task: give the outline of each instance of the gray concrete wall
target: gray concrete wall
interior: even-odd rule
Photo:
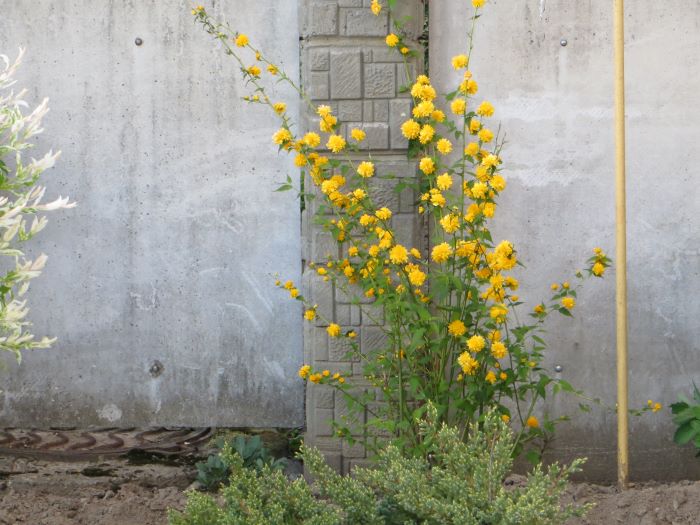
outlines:
[[[240,97],[245,95],[235,65],[192,20],[189,1],[171,0],[139,2],[112,0],[3,1],[0,34],[0,51],[12,55],[20,45],[28,49],[21,79],[35,102],[49,95],[52,108],[41,143],[64,151],[58,167],[46,175],[50,195],[69,194],[80,207],[52,216],[50,225],[31,249],[51,255],[44,275],[33,284],[30,299],[36,334],[59,336],[54,349],[28,354],[20,368],[12,363],[0,376],[0,426],[111,426],[148,425],[290,426],[303,424],[303,386],[295,374],[302,359],[300,309],[273,285],[272,272],[297,280],[300,273],[300,210],[292,193],[272,194],[273,185],[293,169],[286,156],[278,156],[270,138],[278,123],[263,107],[244,107]],[[293,76],[298,70],[297,2],[282,0],[261,3],[230,0],[216,3],[212,13],[224,16],[279,59]],[[293,113],[299,109],[292,94],[283,90]],[[164,365],[156,378],[149,371],[156,360]]]
[[[478,24],[472,70],[480,86],[479,96],[494,103],[508,141],[503,154],[509,186],[500,204],[499,235],[514,241],[528,269],[521,271],[522,295],[532,305],[549,296],[549,283],[569,278],[597,245],[614,255],[614,188],[612,2],[597,1],[539,0],[489,0]],[[630,403],[640,408],[650,398],[667,406],[682,392],[689,393],[692,381],[700,382],[700,301],[696,300],[700,284],[700,191],[697,184],[700,134],[700,5],[694,0],[680,0],[672,4],[627,1],[628,198]],[[615,340],[614,271],[603,282],[590,282],[580,296],[574,322],[562,318],[550,324],[550,365],[562,364],[562,377],[612,406],[615,402]],[[571,413],[573,421],[560,427],[552,457],[588,456],[588,478],[615,478],[616,419],[613,413],[595,409],[589,414],[577,413],[576,402],[560,400],[546,408],[554,415]],[[673,426],[668,408],[660,413],[631,419],[631,475],[633,479],[698,477],[700,465],[688,448],[681,449],[672,443]],[[467,0],[431,1],[431,77],[444,93],[456,79],[448,59],[465,47]]]

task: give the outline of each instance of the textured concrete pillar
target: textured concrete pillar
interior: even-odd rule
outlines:
[[[406,160],[406,143],[398,128],[411,112],[410,98],[400,88],[407,83],[403,62],[395,51],[388,48],[384,40],[393,22],[384,10],[378,17],[371,13],[369,0],[301,0],[302,39],[301,60],[302,82],[315,105],[324,104],[330,105],[343,124],[340,132],[347,134],[352,127],[361,127],[368,135],[364,144],[384,173],[394,173],[401,177],[414,177],[415,166]],[[344,408],[341,396],[328,389],[310,385],[307,390],[307,441],[319,447],[338,470],[347,472],[355,465],[365,461],[365,451],[359,446],[349,447],[333,437],[329,423],[332,418],[342,415]],[[304,273],[305,284],[318,308],[342,325],[356,330],[362,349],[381,344],[381,332],[374,322],[329,285],[307,269]],[[324,325],[306,326],[304,333],[305,359],[317,367],[350,372],[361,377],[360,364],[343,361],[345,349],[335,347],[335,340],[329,342]],[[393,225],[407,243],[418,246],[420,239],[418,221],[413,212],[414,195],[408,191],[398,195],[387,181],[372,180],[374,195],[394,212]],[[332,240],[312,223],[310,215],[313,211],[313,205],[304,218],[303,237],[303,258],[306,262],[324,260],[327,253],[338,255]],[[399,2],[398,16],[411,16],[413,20],[407,25],[408,39],[414,49],[419,48],[415,40],[423,29],[423,4],[418,0]],[[318,121],[310,110],[302,119],[309,129],[316,129]],[[419,60],[412,60],[409,67],[411,74],[422,67]]]

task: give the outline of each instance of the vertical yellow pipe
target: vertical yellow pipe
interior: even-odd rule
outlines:
[[[617,381],[618,453],[618,483],[621,488],[626,488],[629,480],[628,427],[627,311],[626,212],[625,155],[625,94],[624,71],[624,0],[614,0],[614,37],[615,59],[615,107],[616,173],[616,315]]]

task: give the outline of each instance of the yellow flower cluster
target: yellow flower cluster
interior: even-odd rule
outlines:
[[[319,192],[322,201],[316,220],[339,245],[336,254],[308,265],[316,274],[364,305],[376,301],[406,324],[400,327],[415,341],[405,341],[403,332],[371,358],[377,371],[366,372],[364,379],[379,389],[386,386],[381,377],[396,377],[399,370],[408,372],[415,363],[436,363],[442,377],[447,365],[465,396],[472,396],[476,387],[479,396],[518,396],[518,388],[532,372],[540,373],[541,353],[529,351],[521,340],[515,340],[509,314],[519,306],[518,280],[510,274],[518,263],[518,255],[511,241],[493,242],[487,223],[497,212],[496,200],[508,185],[501,172],[503,138],[490,129],[489,119],[496,113],[493,103],[476,97],[480,89],[470,70],[470,54],[457,54],[450,63],[459,76],[457,86],[444,105],[427,75],[419,75],[409,87],[413,108],[401,125],[401,133],[410,143],[410,157],[415,164],[418,183],[403,183],[413,191],[419,188],[417,209],[431,225],[435,236],[430,250],[421,251],[407,243],[400,228],[405,211],[403,192],[395,209],[374,188],[392,175],[376,166],[371,156],[358,159],[367,132],[341,124],[329,105],[317,106],[318,129],[296,132],[285,103],[270,100],[262,88],[262,68],[279,77],[274,81],[288,81],[288,77],[250,46],[248,35],[235,33],[222,39],[229,52],[255,52],[257,62],[244,68],[245,79],[257,88],[246,100],[269,106],[282,122],[272,137],[273,144],[290,153],[305,178],[299,193]],[[276,284],[304,305],[303,319],[325,326],[328,337],[341,340],[360,355],[355,332],[324,318],[318,307],[307,302],[292,281]],[[576,306],[575,293],[565,281],[557,284],[551,304],[536,305],[533,328],[553,309],[567,315]],[[345,377],[304,364],[297,373],[306,381],[343,388]],[[403,28],[397,22],[395,30],[386,36],[386,45],[405,55],[411,51],[402,43]],[[597,248],[588,268],[591,275],[602,276],[611,261]],[[380,0],[372,0],[369,7],[375,16],[383,12]],[[540,428],[538,419],[530,415],[524,422],[531,429]],[[485,0],[471,0],[476,10],[485,6]],[[502,413],[503,421],[511,421],[507,413]]]

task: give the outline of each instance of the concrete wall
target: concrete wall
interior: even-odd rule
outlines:
[[[300,309],[273,285],[272,272],[299,279],[300,237],[299,208],[292,193],[272,194],[273,185],[293,169],[285,156],[278,156],[270,138],[278,123],[262,107],[244,107],[240,97],[245,95],[234,64],[191,19],[189,1],[167,0],[140,2],[111,0],[43,0],[3,2],[0,20],[0,51],[13,55],[20,44],[28,49],[21,80],[36,103],[45,95],[52,98],[41,146],[64,150],[58,167],[46,175],[50,195],[69,194],[80,207],[56,215],[31,250],[50,254],[48,268],[32,287],[30,299],[36,334],[60,337],[53,349],[28,355],[20,368],[12,363],[0,376],[0,426],[111,426],[148,425],[292,426],[303,424],[303,385],[294,375],[302,359]],[[297,2],[278,0],[263,3],[235,1],[217,2],[211,12],[224,16],[279,59],[293,76],[298,70]],[[299,110],[291,92],[281,92],[289,99],[292,112]],[[156,360],[162,364],[162,371],[151,370]]]
[[[478,24],[472,70],[480,86],[479,96],[494,103],[508,141],[503,154],[509,186],[500,205],[499,234],[515,242],[528,269],[521,271],[522,295],[533,304],[549,296],[549,283],[569,278],[597,245],[614,255],[614,188],[612,2],[545,0],[489,0]],[[639,408],[650,398],[667,406],[682,392],[689,393],[693,379],[700,384],[700,301],[696,300],[700,284],[700,192],[696,183],[700,152],[695,146],[700,140],[700,4],[693,0],[680,0],[672,5],[644,2],[627,2],[628,200],[630,404]],[[590,282],[580,296],[574,322],[562,319],[550,324],[550,365],[563,365],[562,377],[612,406],[615,402],[615,342],[614,271],[602,282]],[[579,414],[575,401],[561,400],[546,407],[554,415],[570,413],[574,421],[561,427],[554,445],[554,457],[588,456],[588,478],[615,478],[616,419],[614,413],[595,408],[591,414]],[[671,442],[673,428],[669,410],[631,420],[631,475],[633,479],[698,477],[700,466],[687,447],[682,450]],[[467,0],[431,1],[431,76],[444,93],[457,80],[448,59],[465,47]]]

